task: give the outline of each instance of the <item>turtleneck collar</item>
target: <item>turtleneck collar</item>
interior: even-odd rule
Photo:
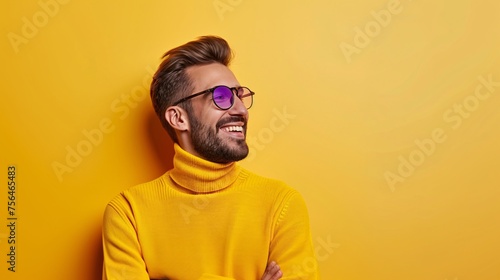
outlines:
[[[174,144],[174,149],[175,153],[173,161],[173,168],[169,173],[172,180],[182,187],[196,193],[207,193],[221,190],[227,187],[236,181],[240,172],[240,167],[234,162],[226,164],[214,163],[203,159],[189,153],[181,148],[178,144]]]

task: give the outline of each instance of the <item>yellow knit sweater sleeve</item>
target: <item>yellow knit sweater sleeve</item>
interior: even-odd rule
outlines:
[[[121,203],[126,203],[126,201],[122,196],[118,196],[107,205],[104,215],[103,232],[103,251],[104,255],[103,274],[103,280],[126,280],[130,279],[139,280],[150,280],[149,276],[146,270],[146,266],[141,255],[141,248],[137,238],[135,227],[135,221],[130,212],[125,212],[122,208],[117,206]]]
[[[283,274],[282,280],[291,279],[319,279],[318,272],[318,268],[311,239],[308,211],[305,203],[301,195],[297,192],[293,190],[286,194],[278,205],[278,210],[275,215],[275,226],[270,246],[270,253],[269,260],[274,260],[279,264],[282,270]]]

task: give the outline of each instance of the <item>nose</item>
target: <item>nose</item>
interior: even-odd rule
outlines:
[[[244,104],[243,104],[242,100],[235,95],[234,98],[235,98],[233,106],[228,110],[228,113],[231,115],[238,115],[246,117],[248,117],[248,110]]]

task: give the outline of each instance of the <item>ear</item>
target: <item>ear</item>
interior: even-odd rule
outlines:
[[[181,131],[185,131],[189,129],[189,123],[187,115],[187,112],[183,109],[177,106],[170,106],[172,107],[168,107],[165,113],[165,118],[168,123],[175,129]]]

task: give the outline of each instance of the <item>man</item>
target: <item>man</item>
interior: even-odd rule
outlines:
[[[249,150],[245,140],[247,128],[248,110],[252,105],[254,94],[249,88],[241,86],[228,66],[232,57],[231,49],[223,38],[206,36],[171,50],[165,54],[164,59],[154,77],[151,88],[151,97],[154,108],[162,124],[174,142],[174,167],[156,180],[127,189],[109,203],[104,214],[103,233],[104,262],[103,269],[103,279],[183,279],[236,279],[240,280],[253,279],[273,280],[280,279],[317,279],[317,266],[312,247],[307,210],[300,194],[281,182],[259,176],[239,166],[236,162],[245,158]]]

